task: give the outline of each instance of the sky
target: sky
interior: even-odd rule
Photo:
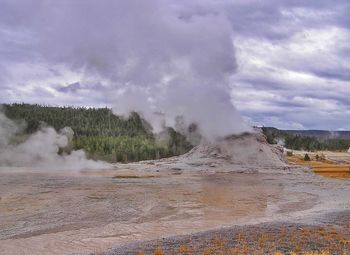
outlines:
[[[128,0],[99,0],[52,1],[38,0],[0,0],[0,103],[22,102],[55,105],[96,106],[111,106],[117,114],[124,114],[132,110],[144,111],[146,116],[156,121],[155,112],[168,115],[167,124],[174,125],[171,120],[185,111],[188,122],[197,121],[208,127],[204,131],[210,134],[219,125],[223,134],[235,126],[238,131],[246,128],[240,123],[235,108],[245,121],[252,125],[272,126],[283,129],[311,129],[350,130],[350,2],[346,0],[196,0]]]

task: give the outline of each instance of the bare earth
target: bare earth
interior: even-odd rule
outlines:
[[[223,147],[218,152],[209,148],[210,156],[196,155],[197,162],[189,159],[196,151],[184,156],[165,160],[119,165],[110,170],[77,172],[67,171],[51,171],[17,168],[0,168],[0,254],[63,254],[96,252],[132,242],[149,240],[230,226],[282,221],[312,224],[315,218],[326,213],[350,210],[350,181],[326,178],[315,175],[308,169],[288,166],[282,162],[259,165],[255,164],[253,155],[247,155],[252,158],[250,164],[232,162],[222,153]],[[270,153],[265,145],[255,153]]]

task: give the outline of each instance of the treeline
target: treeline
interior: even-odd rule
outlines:
[[[3,105],[3,110],[7,117],[14,120],[23,120],[27,123],[24,132],[26,134],[31,134],[37,131],[41,126],[46,125],[52,126],[58,131],[63,128],[68,126],[72,128],[74,132],[74,136],[71,145],[73,149],[82,149],[86,151],[89,157],[96,159],[101,159],[113,162],[127,162],[151,159],[157,159],[182,154],[190,150],[192,146],[183,135],[176,132],[172,128],[168,128],[164,131],[166,139],[159,141],[155,138],[151,131],[151,126],[135,112],[127,118],[114,115],[110,109],[106,108],[60,107],[24,104],[11,104],[9,105]]]
[[[347,151],[350,146],[350,139],[341,138],[320,138],[311,136],[307,136],[299,134],[289,133],[288,131],[280,130],[275,128],[269,127],[264,127],[263,130],[264,133],[267,138],[267,140],[270,144],[274,144],[282,142],[286,148],[294,150],[319,151],[318,150],[345,151]]]

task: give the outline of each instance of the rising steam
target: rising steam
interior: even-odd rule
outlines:
[[[4,11],[4,19],[7,24],[17,30],[24,29],[33,39],[29,47],[42,65],[49,65],[51,69],[62,66],[81,75],[79,90],[104,92],[106,103],[112,105],[115,114],[127,115],[132,111],[137,111],[152,124],[154,132],[159,132],[165,126],[171,126],[181,131],[194,124],[198,127],[198,131],[207,139],[213,139],[231,134],[235,134],[251,130],[239,115],[232,104],[227,80],[236,70],[236,60],[231,35],[231,28],[225,16],[220,13],[208,13],[191,10],[192,6],[179,8],[174,0],[151,0],[147,1],[129,0],[106,0],[102,1],[88,0],[73,1],[63,0],[61,1],[37,1],[31,2],[23,1],[20,9],[9,0]],[[183,127],[176,121],[181,116]],[[14,23],[14,17],[19,17]]]
[[[18,136],[22,133],[25,123],[16,123],[8,118],[0,111],[0,166],[23,167],[50,169],[81,170],[84,169],[102,169],[110,166],[106,163],[86,159],[85,151],[79,150],[70,152],[69,154],[65,153],[59,154],[59,150],[68,146],[69,142],[73,135],[73,130],[70,128],[64,128],[58,133],[51,127],[43,127],[38,131],[22,141],[18,141],[19,137]]]

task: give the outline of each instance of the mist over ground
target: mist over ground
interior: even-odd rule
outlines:
[[[0,167],[19,167],[32,168],[48,170],[52,169],[55,170],[59,169],[70,170],[97,169],[110,168],[111,166],[107,163],[99,161],[88,160],[84,151],[80,150],[58,153],[63,149],[67,148],[74,134],[72,129],[68,127],[62,129],[58,132],[53,128],[45,125],[36,132],[28,137],[23,137],[23,133],[26,123],[22,121],[16,123],[8,118],[0,110]]]

